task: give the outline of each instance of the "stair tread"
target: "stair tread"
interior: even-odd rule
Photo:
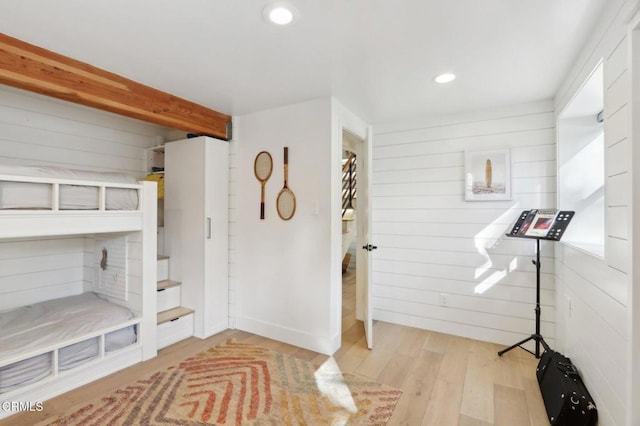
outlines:
[[[172,320],[178,318],[188,315],[194,312],[194,310],[186,307],[179,306],[179,307],[174,308],[157,313],[157,323],[158,325]]]
[[[162,280],[157,282],[157,290],[160,290],[181,285],[181,282],[167,279],[168,280]]]

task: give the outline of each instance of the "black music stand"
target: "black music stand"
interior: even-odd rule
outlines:
[[[510,237],[536,239],[536,260],[531,261],[536,267],[536,296],[535,319],[535,333],[509,347],[498,352],[499,356],[517,347],[518,347],[532,354],[537,358],[540,358],[540,345],[542,344],[546,351],[550,349],[540,332],[540,319],[541,315],[540,300],[540,273],[541,269],[540,258],[540,240],[559,241],[567,227],[576,212],[570,211],[555,211],[553,221],[547,228],[547,232],[542,232],[533,233],[529,231],[529,227],[535,227],[537,221],[542,220],[542,216],[551,216],[550,210],[525,210],[521,214],[513,228],[506,236]],[[535,353],[521,346],[531,340],[535,340]]]

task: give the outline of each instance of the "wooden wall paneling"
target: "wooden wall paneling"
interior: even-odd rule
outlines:
[[[564,258],[562,264],[563,265],[559,270],[563,272],[569,270],[575,271],[580,277],[589,277],[588,282],[599,290],[603,296],[605,295],[612,299],[612,303],[620,304],[622,306],[627,306],[628,302],[628,295],[627,291],[629,277],[628,273],[611,267],[606,260],[599,259],[580,250],[568,246],[563,250]]]
[[[467,149],[480,150],[506,146],[518,147],[544,144],[555,139],[553,125],[548,125],[552,127],[535,128],[518,132],[518,137],[514,139],[513,134],[509,132],[494,134],[467,135],[457,138],[453,138],[444,136],[440,138],[431,138],[427,135],[410,142],[396,143],[388,138],[384,138],[379,145],[377,140],[373,151],[374,159],[381,158],[399,158],[417,155],[452,152],[456,152]]]
[[[456,194],[463,195],[463,180],[458,177],[458,179],[451,181],[427,182],[404,183],[400,182],[394,183],[378,183],[372,190],[372,196],[416,196],[449,195]]]
[[[231,117],[181,98],[163,92],[90,65],[33,45],[0,33],[0,83],[26,90],[69,101],[153,123],[185,131],[209,135],[226,140],[230,139]]]
[[[140,178],[146,173],[145,148],[158,144],[158,140],[163,140],[168,129],[136,120],[51,98],[41,95],[3,86],[0,90],[0,162],[6,164],[31,166],[36,165],[47,165],[83,169],[121,172]]]
[[[472,216],[464,209],[449,208],[437,209],[420,208],[414,209],[391,208],[385,209],[378,209],[372,213],[375,221],[380,222],[395,221],[401,214],[404,221],[415,222],[439,222],[478,224],[485,224],[489,223],[496,224],[501,224],[507,227],[513,224],[513,218],[510,216],[505,216],[503,210],[493,208],[489,208],[476,211]]]
[[[568,272],[566,294],[571,300],[571,310],[566,319],[568,329],[572,331],[566,334],[566,352],[572,354],[571,358],[584,374],[588,372],[589,376],[589,382],[587,386],[599,405],[599,420],[601,424],[625,424],[620,420],[624,415],[624,410],[621,406],[625,398],[626,382],[627,377],[625,365],[626,355],[624,351],[612,351],[611,348],[624,347],[626,343],[624,336],[625,330],[618,327],[627,322],[623,319],[616,325],[602,319],[612,314],[616,318],[625,318],[624,308],[620,305],[611,304],[597,293],[589,290],[593,288],[588,280]],[[619,420],[614,423],[606,423],[600,415],[601,411],[606,416],[613,416]],[[600,408],[606,406],[606,411]],[[594,335],[599,337],[594,340]],[[584,294],[585,290],[589,293]]]
[[[388,310],[374,306],[374,316],[381,321],[388,322],[429,330],[438,330],[442,333],[451,334],[472,339],[476,336],[480,335],[485,336],[486,341],[502,343],[502,344],[509,345],[518,340],[522,339],[528,333],[513,332],[499,328],[488,328],[481,325],[458,322],[452,322],[446,319],[429,317],[407,313],[401,313],[395,310]],[[554,347],[555,338],[550,335],[544,338],[550,346]],[[454,315],[458,314],[458,311],[450,310],[450,314]],[[531,345],[530,349],[534,349]]]
[[[41,271],[60,270],[74,264],[78,264],[82,258],[82,254],[77,252],[67,253],[63,252],[44,256],[32,257],[23,257],[4,260],[0,260],[0,266],[3,276],[20,275],[36,271]]]
[[[396,158],[384,158],[374,159],[374,171],[395,170],[422,169],[433,167],[455,167],[464,164],[464,156],[462,152],[454,152],[452,153],[429,153],[422,155],[416,155],[400,159]]]
[[[627,104],[629,97],[628,92],[630,83],[629,80],[629,73],[625,71],[611,84],[611,86],[605,90],[604,105],[605,116],[610,116]]]
[[[609,266],[625,273],[631,273],[631,259],[629,258],[630,246],[630,241],[610,236],[606,238],[607,255],[607,259]]]
[[[41,162],[45,158],[47,163],[65,167],[73,168],[78,163],[83,165],[83,167],[95,170],[103,170],[106,164],[117,164],[121,171],[132,171],[140,168],[140,158],[119,156],[110,154],[105,154],[98,156],[95,152],[84,150],[73,150],[74,154],[71,158],[68,155],[69,149],[65,147],[60,147],[50,146],[45,143],[47,139],[43,139],[41,144],[34,145],[25,143],[5,141],[4,140],[2,150],[7,152],[14,158],[20,158],[22,164],[29,165],[34,165]]]
[[[510,254],[500,254],[492,253],[482,254],[477,251],[460,252],[462,251],[444,251],[437,248],[425,249],[411,249],[400,247],[381,247],[378,259],[383,260],[401,261],[421,263],[434,263],[446,265],[458,265],[472,267],[477,267],[477,265],[488,266],[499,269],[514,267],[520,270],[530,272],[535,272],[535,267],[531,261],[531,256],[521,256]],[[549,265],[545,265],[549,271],[553,271],[553,264]],[[541,263],[545,260],[553,259],[542,257]]]
[[[0,311],[11,308],[37,302],[51,298],[61,297],[82,292],[83,286],[83,243],[82,238],[62,238],[58,239],[0,241]]]
[[[606,178],[606,207],[617,206],[628,206],[630,203],[630,197],[631,195],[629,189],[631,186],[631,177],[630,173],[626,171]]]
[[[512,178],[512,192],[515,194],[536,193],[555,193],[557,185],[556,178],[555,176],[531,176],[533,177]]]
[[[554,140],[549,140],[546,144],[536,145],[538,146],[515,147],[511,149],[511,158],[512,164],[516,165],[521,162],[542,161],[556,160],[556,146]]]
[[[477,252],[480,247],[491,254],[522,255],[535,257],[535,245],[534,241],[505,238],[498,239],[494,238],[463,238],[447,236],[441,236],[427,235],[423,236],[417,235],[404,235],[386,234],[378,233],[375,241],[380,241],[379,251],[381,246],[414,249],[431,249],[444,251],[461,252]],[[541,249],[543,258],[546,256],[552,256],[554,250],[545,248],[553,246],[547,245],[546,247],[542,244]],[[533,244],[523,244],[523,241],[528,242]]]
[[[4,86],[0,100],[2,122],[23,129],[31,129],[49,132],[49,136],[65,135],[71,137],[80,137],[105,143],[127,146],[139,146],[141,136],[152,139],[157,133],[160,126],[150,124],[91,108],[58,100],[44,96],[16,90]],[[101,117],[105,117],[105,123],[99,123]]]
[[[438,293],[456,294],[472,296],[476,295],[475,290],[476,283],[468,281],[452,279],[444,279],[437,277],[429,277],[392,272],[384,272],[374,271],[372,281],[376,287],[381,287],[413,289]],[[480,297],[487,298],[491,298],[502,301],[504,303],[509,300],[520,303],[534,303],[536,289],[534,284],[529,286],[519,285],[501,285],[492,287],[490,291],[483,293]],[[545,288],[541,288],[541,304],[546,307],[552,308],[554,306],[555,292],[554,288],[548,286]],[[533,308],[530,313],[533,315]]]
[[[460,294],[455,292],[441,291],[434,291],[411,288],[384,286],[376,286],[376,290],[373,296],[382,299],[391,299],[400,296],[405,300],[412,300],[412,303],[416,303],[435,306],[440,306],[440,294],[445,293],[447,300],[447,307],[452,308],[476,312],[478,309],[476,297],[472,292],[468,294]],[[529,320],[535,320],[534,305],[531,300],[507,303],[502,300],[492,297],[487,296],[483,297],[482,312],[491,314],[502,315]],[[555,317],[555,308],[551,305],[541,306],[545,313],[544,317],[545,321],[552,323]]]
[[[127,300],[117,299],[113,299],[113,302],[127,307],[136,313],[141,314],[142,301],[143,297],[142,262],[142,253],[141,232],[126,233],[127,241]],[[96,269],[95,254],[95,236],[86,236],[84,239],[84,258],[83,265],[84,287],[83,292],[89,292],[94,291],[95,267]]]
[[[414,222],[402,221],[398,217],[398,220],[391,222],[378,222],[376,228],[378,234],[408,235],[443,236],[474,238],[480,236],[487,238],[493,237],[497,239],[503,237],[505,233],[509,231],[508,227],[503,224],[461,223],[442,222],[438,223],[432,222],[431,223],[419,221]]]
[[[10,124],[5,122],[0,124],[3,143],[11,143],[39,149],[48,147],[52,149],[69,150],[80,152],[89,152],[103,156],[108,156],[113,157],[113,161],[133,159],[138,160],[144,155],[144,147],[134,144],[129,144],[118,141],[112,141],[98,138],[92,135],[90,130],[84,134],[73,135],[75,134],[53,132],[49,129]],[[2,114],[1,108],[0,106],[0,114]],[[2,118],[6,118],[5,114]],[[11,152],[12,150],[5,150]]]
[[[631,219],[628,206],[618,206],[614,207],[607,208],[606,221],[606,228],[608,236],[626,240],[630,239],[631,235],[630,236],[631,225],[630,221]]]
[[[491,274],[496,273],[502,276],[503,269],[488,268],[482,278],[476,277],[476,273],[483,268],[464,266],[456,266],[421,263],[414,263],[398,261],[376,260],[375,265],[375,272],[381,272],[400,273],[404,274],[455,280],[462,280],[479,284]],[[515,270],[508,273],[504,278],[500,280],[500,284],[507,284],[524,286],[535,285],[535,274],[530,272],[526,272]],[[553,273],[541,272],[541,286],[545,288],[552,288],[553,284]]]
[[[152,136],[157,134],[157,130],[160,126],[135,119],[85,106],[60,100],[55,98],[7,86],[2,86],[2,96],[0,96],[0,104],[20,112],[16,116],[20,121],[16,123],[27,126],[32,125],[34,116],[44,115],[50,118],[47,124],[52,132],[66,132],[73,133],[76,128],[83,134],[83,125],[91,129],[91,133],[101,138],[128,143],[133,142],[141,135]],[[33,105],[39,105],[42,107],[36,109]]]
[[[459,309],[453,306],[427,305],[408,300],[385,298],[385,299],[375,296],[373,297],[374,309],[384,310],[401,313],[405,315],[413,316],[428,319],[442,320],[452,315],[456,320],[453,323],[481,328],[501,330],[510,333],[518,333],[532,328],[532,319],[515,317],[502,315],[498,313],[484,312],[479,312],[475,310]],[[541,327],[543,335],[552,339],[555,333],[555,324],[543,318],[541,322]]]
[[[48,239],[40,239],[36,245],[32,240],[0,240],[0,260],[5,260],[19,258],[23,256],[44,256],[61,253],[59,252],[73,253],[77,251],[77,246],[83,240],[76,238],[52,238]]]
[[[582,302],[592,307],[593,311],[598,312],[599,320],[609,324],[608,326],[616,330],[623,336],[627,330],[628,326],[625,315],[624,302],[616,300],[607,293],[610,285],[611,269],[606,266],[604,261],[595,261],[592,256],[570,247],[565,247],[565,261],[563,265],[564,282],[565,288],[571,289],[573,293],[579,295]],[[585,264],[585,258],[591,258],[591,265]]]
[[[386,197],[372,196],[372,202],[374,210],[378,208],[427,208],[438,209],[461,208],[468,208],[469,204],[463,200],[460,195],[440,195],[436,196],[423,196],[419,197],[405,196],[390,196]],[[506,212],[511,209],[514,219],[522,210],[536,206],[551,206],[555,205],[555,192],[551,193],[525,194],[518,194],[519,203],[516,207],[512,201],[499,201],[488,203],[473,203],[473,209],[492,209],[498,207],[502,207]]]
[[[607,56],[605,60],[604,85],[605,89],[610,88],[613,83],[627,70],[627,53],[626,49],[628,48],[627,37],[623,36]]]
[[[625,172],[631,170],[631,157],[629,154],[631,151],[631,141],[628,137],[621,141],[610,146],[606,149],[605,156],[605,172],[607,176],[614,176]]]
[[[547,129],[553,126],[553,107],[546,110],[530,114],[507,113],[500,117],[486,118],[479,119],[475,117],[465,122],[458,121],[454,116],[449,124],[433,125],[426,124],[422,126],[410,127],[397,126],[395,131],[384,130],[376,131],[376,146],[385,146],[391,139],[394,145],[399,145],[410,142],[436,140],[453,140],[461,138],[478,137],[485,135],[497,135],[524,132],[537,129]]]
[[[609,147],[628,137],[629,129],[629,109],[626,105],[611,114],[611,115],[606,117],[604,124],[605,128],[605,146]]]
[[[633,412],[638,413],[638,404],[630,404],[635,375],[630,367],[635,361],[630,358],[629,299],[631,280],[629,275],[610,266],[609,240],[605,243],[606,261],[585,253],[562,243],[558,245],[556,263],[558,294],[558,304],[563,306],[558,322],[559,326],[560,346],[581,371],[583,378],[598,406],[599,423],[603,425],[637,424],[637,417],[633,417]],[[563,110],[597,64],[604,58],[605,120],[605,170],[607,177],[605,184],[606,202],[605,218],[628,207],[631,200],[631,179],[628,159],[616,164],[616,159],[631,158],[631,145],[628,141],[630,118],[629,89],[623,89],[629,80],[629,41],[626,35],[629,18],[637,7],[636,1],[614,0],[603,9],[603,13],[556,95],[554,108],[559,112]],[[630,234],[629,230],[625,231],[622,223],[612,230],[617,235]],[[622,258],[631,256],[628,252],[615,254],[616,261],[625,262]],[[610,217],[605,231],[610,234]]]
[[[555,207],[556,177],[556,156],[553,114],[548,104],[539,104],[532,108],[517,108],[499,113],[484,112],[466,117],[448,119],[448,124],[434,125],[414,123],[415,127],[396,125],[374,129],[373,236],[379,248],[373,255],[373,292],[375,299],[375,318],[461,335],[469,335],[486,340],[510,344],[534,331],[535,271],[531,264],[535,246],[532,241],[508,239],[504,236],[523,209],[541,206]],[[511,148],[513,200],[481,203],[464,202],[464,151],[498,148]],[[545,243],[543,250],[542,298],[545,337],[553,340],[555,315],[553,246]],[[446,307],[442,303],[441,294],[446,294]],[[522,115],[517,110],[528,111]]]
[[[380,184],[401,183],[439,182],[454,181],[461,182],[460,177],[462,175],[463,165],[457,165],[455,166],[444,167],[437,169],[428,170],[420,169],[401,169],[403,168],[384,170],[378,170],[373,173],[373,183],[376,187]]]
[[[556,177],[556,163],[555,158],[551,160],[546,160],[523,162],[519,162],[512,167],[512,178],[516,179],[523,177]]]
[[[16,299],[20,299],[19,294],[30,290],[37,290],[39,287],[46,288],[69,284],[78,284],[81,286],[83,277],[81,265],[74,265],[48,269],[49,270],[35,270],[32,272],[23,273],[19,274],[19,280],[15,276],[6,276],[0,277],[0,283],[5,293],[12,293],[16,295]],[[9,298],[3,298],[2,303],[3,306],[0,310],[15,306],[14,301]],[[42,298],[39,300],[46,300]]]

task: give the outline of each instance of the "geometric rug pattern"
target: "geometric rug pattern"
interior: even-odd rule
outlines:
[[[46,424],[57,425],[256,425],[383,425],[387,423],[402,392],[390,386],[349,374],[341,373],[332,358],[320,367],[303,360],[250,344],[230,340],[222,345],[214,347],[165,370],[156,372],[146,379],[104,395],[75,411]]]

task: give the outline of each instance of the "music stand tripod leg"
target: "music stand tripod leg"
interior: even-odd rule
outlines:
[[[540,344],[542,344],[544,348],[548,350],[549,347],[544,340],[540,332],[541,311],[540,304],[540,289],[541,285],[540,280],[541,267],[540,262],[540,239],[536,237],[536,260],[532,261],[536,268],[536,305],[534,310],[535,312],[535,324],[536,332],[528,337],[503,350],[499,351],[497,355],[501,356],[505,353],[517,347],[518,347],[532,354],[537,358],[540,358]],[[535,348],[535,353],[521,346],[523,344],[530,340],[535,340],[536,343]]]
[[[521,347],[521,348],[522,349],[533,354],[534,353],[530,351],[527,349],[520,346],[523,344],[531,340],[537,340],[535,335],[532,335],[514,344],[509,347],[498,352],[498,355],[501,356],[505,353],[517,347]]]

